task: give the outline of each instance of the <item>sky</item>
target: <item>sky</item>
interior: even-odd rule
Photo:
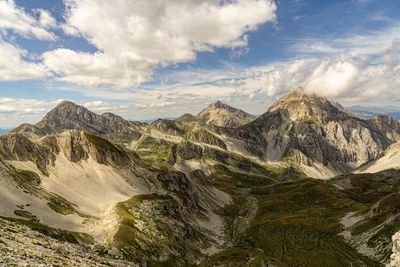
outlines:
[[[26,122],[35,123],[62,100],[71,100],[98,113],[113,112],[131,120],[141,120],[163,117],[175,117],[187,112],[195,114],[212,102],[220,100],[254,114],[263,114],[271,103],[290,90],[300,86],[307,92],[327,97],[344,105],[399,106],[400,99],[400,0],[151,0],[0,0],[0,128],[10,128]]]

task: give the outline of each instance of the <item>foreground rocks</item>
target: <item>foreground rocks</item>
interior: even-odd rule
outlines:
[[[99,255],[95,248],[86,247],[57,240],[44,235],[36,231],[31,230],[29,227],[13,223],[6,220],[0,219],[0,266],[100,266],[117,266],[121,267],[128,266],[136,266],[131,262],[127,262],[114,257],[107,253],[102,256]]]

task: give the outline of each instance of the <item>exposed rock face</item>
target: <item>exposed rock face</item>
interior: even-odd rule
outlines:
[[[140,138],[141,134],[137,124],[125,120],[119,116],[107,112],[105,115],[99,115],[90,111],[84,107],[68,101],[63,101],[46,115],[42,120],[34,126],[30,126],[18,127],[15,131],[22,132],[32,132],[37,135],[41,136],[50,132],[60,133],[66,130],[74,129],[88,132],[100,136],[107,137],[120,142],[128,142]]]
[[[365,164],[355,171],[355,173],[374,173],[389,169],[399,169],[400,167],[400,142],[397,142],[388,147],[381,156]]]
[[[245,124],[255,119],[255,116],[252,115],[223,103],[220,101],[211,104],[197,115],[197,119],[202,122],[209,125],[213,125],[227,127],[237,127]]]
[[[397,232],[392,238],[393,245],[392,250],[393,253],[392,253],[389,266],[391,267],[395,267],[400,266],[400,232]]]
[[[171,172],[166,172],[158,174],[157,178],[165,189],[175,194],[181,198],[183,202],[183,206],[191,211],[197,210],[198,201],[196,197],[195,191],[191,183],[184,173],[180,172],[173,171]]]
[[[389,139],[395,141],[400,141],[400,122],[394,118],[386,115],[378,115],[378,116],[368,121],[371,123],[372,127],[375,127],[377,131],[381,132],[383,134]]]
[[[287,94],[274,104],[269,110],[254,121],[242,127],[250,136],[247,141],[247,150],[269,161],[279,161],[285,158],[289,158],[301,164],[308,166],[319,164],[331,171],[331,175],[348,172],[358,166],[381,155],[386,148],[396,140],[398,133],[397,123],[388,119],[379,119],[379,124],[360,119],[337,104],[318,96],[305,94],[301,89],[296,89]],[[380,129],[385,129],[383,133]]]
[[[48,139],[44,140],[43,145],[32,141],[24,135],[16,133],[11,133],[0,137],[0,155],[1,159],[6,160],[31,161],[35,163],[38,168],[42,173],[46,173],[47,165],[54,164],[55,154],[58,150],[57,146],[53,144],[52,140]]]
[[[86,132],[75,130],[69,130],[57,135],[52,135],[37,139],[30,139],[23,134],[13,133],[1,136],[0,139],[0,158],[4,160],[29,161],[34,162],[42,173],[46,174],[48,165],[54,165],[57,153],[63,152],[67,159],[73,162],[77,162],[88,159],[90,157],[100,164],[109,165],[114,167],[125,166],[133,159],[138,158],[133,152],[129,152],[105,139]]]

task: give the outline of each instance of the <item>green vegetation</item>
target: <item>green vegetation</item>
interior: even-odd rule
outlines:
[[[205,241],[205,236],[192,226],[183,216],[180,212],[181,209],[177,201],[166,195],[150,194],[136,196],[127,201],[117,204],[116,210],[120,220],[120,224],[118,230],[113,239],[112,245],[120,250],[125,258],[137,262],[143,262],[144,259],[149,266],[189,266],[194,265],[194,262],[188,262],[188,258],[193,260],[201,254],[195,247]],[[166,258],[165,255],[171,255]]]
[[[299,121],[311,124],[319,124],[319,122],[316,117],[310,116],[311,115],[306,115],[302,117]]]
[[[350,185],[346,187],[346,192],[349,198],[362,204],[364,208],[359,209],[359,214],[363,216],[362,219],[349,229],[351,233],[355,238],[367,235],[366,244],[375,251],[376,259],[382,262],[386,261],[389,257],[391,253],[391,239],[394,233],[400,230],[400,194],[398,193],[400,188],[400,170],[389,170],[373,174],[351,174],[336,178],[331,182],[339,184]]]
[[[21,182],[23,183],[27,183],[35,185],[39,185],[41,181],[39,175],[36,173],[31,171],[19,169],[15,169],[16,175],[19,176]]]
[[[52,194],[49,199],[48,206],[54,211],[63,215],[68,215],[76,212],[75,209],[74,205],[69,202],[65,199],[60,196],[53,194]]]
[[[210,257],[204,261],[198,266],[202,267],[221,266],[238,267],[247,266],[251,267],[268,266],[288,266],[280,262],[275,259],[273,259],[266,257],[263,251],[258,249],[250,249],[246,248],[234,247],[215,254]]]
[[[294,171],[288,181],[279,183],[279,174],[290,176],[290,170],[279,170],[267,172],[264,177],[260,176],[232,172],[225,168],[217,167],[210,176],[211,182],[222,190],[230,193],[234,200],[232,204],[224,208],[221,212],[226,221],[225,235],[227,240],[230,245],[227,249],[204,260],[201,266],[216,266],[220,264],[224,266],[260,266],[264,263],[272,262],[278,266],[381,266],[381,264],[358,253],[356,249],[350,246],[340,234],[343,230],[340,220],[346,213],[359,210],[365,210],[366,205],[351,198],[351,193],[339,189],[335,186],[320,180],[304,179],[302,174]]]
[[[141,138],[136,146],[136,151],[139,155],[141,157],[145,159],[160,159],[166,161],[168,158],[168,154],[173,144],[169,142],[162,139],[156,139],[148,135],[146,135]]]
[[[105,139],[89,133],[88,132],[84,132],[85,137],[87,138],[89,142],[93,144],[96,148],[100,148],[107,151],[116,153],[117,154],[123,154],[123,153],[122,149],[121,149],[106,139]]]
[[[193,141],[217,146],[223,149],[227,148],[225,143],[219,138],[205,129],[199,127],[194,129],[187,134],[187,139]]]
[[[14,213],[16,215],[22,217],[26,219],[37,221],[38,221],[37,217],[28,211],[24,210],[15,210]]]

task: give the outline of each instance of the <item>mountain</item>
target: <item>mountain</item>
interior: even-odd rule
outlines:
[[[255,119],[256,117],[243,111],[225,104],[218,100],[214,103],[211,104],[197,115],[197,118],[199,121],[209,125],[213,125],[225,127],[237,127],[245,124]]]
[[[33,227],[41,229],[45,232],[61,231],[54,234],[54,238],[63,238],[57,235],[75,235],[70,242],[104,245],[121,252],[125,259],[142,262],[163,261],[171,255],[178,255],[189,262],[204,257],[208,253],[200,251],[217,245],[220,238],[219,234],[222,219],[212,211],[229,203],[230,197],[214,187],[205,179],[205,175],[200,171],[185,174],[177,171],[157,170],[145,164],[134,152],[114,144],[107,140],[84,131],[68,130],[58,134],[45,136],[38,139],[31,139],[19,133],[13,133],[0,137],[0,166],[1,180],[0,213],[2,217],[12,218],[23,224],[34,223]],[[212,225],[207,223],[211,220],[217,220]],[[192,255],[188,250],[197,253]]]
[[[88,132],[93,134],[110,138],[120,142],[125,142],[138,139],[141,135],[140,130],[142,123],[136,122],[136,123],[125,120],[121,117],[111,113],[107,113],[100,115],[90,111],[84,107],[69,101],[63,101],[50,111],[46,115],[40,122],[34,125],[24,124],[13,130],[13,132],[17,132],[32,133],[33,135],[40,136],[51,133],[59,133],[65,130],[74,129]]]
[[[20,264],[39,265],[45,262],[56,265],[141,266],[278,266],[381,266],[389,263],[393,247],[396,256],[396,232],[400,231],[398,197],[400,171],[387,168],[397,167],[400,126],[397,120],[385,115],[366,120],[328,99],[306,93],[299,88],[289,92],[257,118],[251,119],[239,110],[219,102],[212,104],[197,116],[185,114],[176,119],[159,119],[149,124],[129,121],[113,113],[97,114],[71,102],[62,102],[35,125],[23,124],[0,138],[0,262],[7,265]],[[371,171],[372,166],[380,166],[371,173],[362,173],[363,167]]]
[[[293,161],[301,166],[302,170],[312,177],[332,177],[338,174],[349,172],[368,161],[378,157],[390,145],[399,139],[399,131],[397,123],[387,121],[382,124],[376,121],[365,120],[360,118],[336,103],[332,102],[325,98],[314,95],[309,95],[299,88],[288,93],[271,106],[268,111],[253,121],[240,128],[247,136],[242,149],[261,158],[266,161],[277,161],[288,160]]]
[[[376,107],[378,106],[364,106],[359,105],[355,106],[352,106],[348,108],[348,109],[357,114],[360,116],[367,118],[371,118],[375,117],[379,115],[385,115],[390,116],[396,119],[400,119],[400,110],[398,107],[390,106]]]

